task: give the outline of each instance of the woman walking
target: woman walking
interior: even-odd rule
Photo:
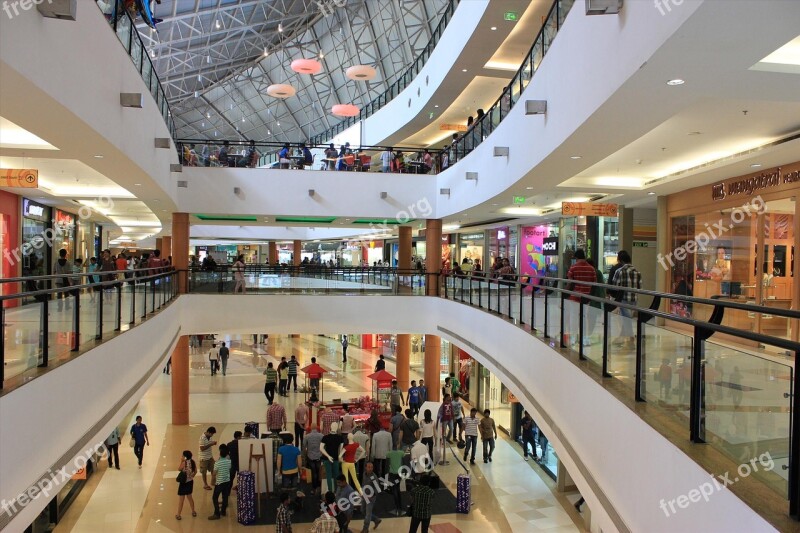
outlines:
[[[193,517],[197,517],[193,497],[193,479],[197,473],[197,467],[195,462],[192,458],[192,452],[186,449],[183,453],[181,462],[179,466],[179,472],[182,472],[185,476],[184,480],[180,482],[178,487],[179,503],[176,519],[181,521],[181,514],[185,499],[188,499]]]
[[[279,395],[284,396],[288,396],[287,392],[288,374],[288,364],[286,361],[282,361],[278,366],[279,384]]]
[[[239,292],[241,288],[242,294],[246,294],[246,287],[244,273],[245,266],[244,259],[244,255],[239,255],[236,261],[233,266],[235,283],[234,294]]]

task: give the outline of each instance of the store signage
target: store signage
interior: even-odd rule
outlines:
[[[502,240],[506,239],[507,235],[505,230],[498,230],[497,233],[497,238],[498,240]]]
[[[44,217],[45,207],[31,201],[27,199],[23,199],[23,216]]]
[[[618,217],[618,205],[609,203],[572,202],[562,202],[562,215],[569,216],[595,216]]]
[[[800,182],[800,169],[795,169],[788,172],[784,172],[781,166],[777,168],[742,178],[716,184],[711,187],[713,201],[723,200],[728,197],[740,195],[751,195],[758,191],[788,184]]]
[[[633,241],[633,247],[636,248],[649,248],[651,243],[652,242],[646,241]]]
[[[0,173],[0,186],[6,187],[29,188],[38,188],[38,169],[3,169]]]
[[[543,239],[542,250],[543,255],[548,256],[558,256],[558,237],[548,237]]]
[[[459,124],[444,124],[444,123],[439,126],[441,131],[448,131],[467,132],[467,126]]]
[[[450,244],[451,237],[448,233],[448,235],[442,235],[441,240],[443,245],[444,244]]]
[[[55,218],[55,222],[60,225],[65,226],[69,226],[74,224],[75,217],[72,215],[56,209]]]
[[[477,234],[470,234],[462,235],[461,239],[463,240],[461,241],[468,240],[480,240],[484,239],[484,234],[480,233],[475,233]]]

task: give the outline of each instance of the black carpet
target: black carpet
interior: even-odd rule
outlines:
[[[310,523],[320,516],[320,497],[311,494],[310,489],[305,490],[301,487],[306,496],[303,500],[303,510],[294,510],[291,520],[295,523]],[[437,492],[433,502],[432,511],[433,515],[454,513],[456,508],[456,497],[443,485]],[[277,496],[268,498],[262,493],[261,498],[261,514],[254,525],[275,525],[276,517],[279,501]],[[377,497],[373,513],[380,519],[398,517],[393,512],[395,508],[394,500],[392,494],[388,492],[381,492]],[[411,501],[410,493],[402,492],[401,497],[403,512],[407,509]],[[363,513],[355,511],[352,518],[353,522],[360,523],[364,517]],[[235,514],[235,500],[232,498],[230,511]],[[294,495],[294,491],[289,494]]]

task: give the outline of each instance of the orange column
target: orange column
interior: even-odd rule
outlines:
[[[440,336],[432,335],[425,335],[424,378],[428,393],[428,400],[433,401],[440,401],[441,387],[440,361],[441,341]]]
[[[155,248],[162,251],[163,252],[163,238],[161,237],[157,237],[156,240],[156,244]],[[163,253],[162,255],[163,258]]]
[[[410,383],[410,363],[411,343],[410,334],[398,334],[397,339],[396,362],[396,373],[398,384],[403,391],[407,390]],[[399,233],[398,269],[403,270],[411,270],[411,258],[412,228],[409,226],[400,226]]]
[[[426,294],[430,296],[438,296],[439,292],[439,279],[437,274],[441,271],[442,263],[442,222],[440,218],[437,220],[426,220],[426,272],[431,274],[427,276],[426,283]]]
[[[171,357],[172,401],[172,425],[189,425],[189,347],[188,336],[183,335],[179,339]]]
[[[177,271],[188,270],[189,242],[189,217],[188,213],[173,213],[172,232],[172,245],[173,265]],[[187,273],[184,272],[178,275],[179,281],[179,292],[185,295],[187,287]]]
[[[275,241],[270,241],[268,244],[268,254],[269,262],[271,266],[277,265],[279,262],[279,258],[277,244]]]
[[[409,226],[400,226],[399,233],[398,270],[411,270],[412,248],[412,228]]]
[[[161,254],[162,258],[166,259],[172,255],[172,236],[163,236],[162,239],[162,243]]]
[[[294,261],[294,266],[299,266],[301,262],[301,252],[302,248],[300,239],[293,242],[294,249],[293,253]]]

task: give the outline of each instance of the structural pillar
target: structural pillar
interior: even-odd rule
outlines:
[[[189,425],[189,347],[188,336],[180,336],[174,349],[171,358],[172,405],[172,425]]]
[[[399,226],[399,240],[398,263],[398,270],[411,270],[412,248],[412,230],[411,226]]]
[[[181,273],[178,274],[179,284],[179,293],[184,294],[187,292],[188,267],[189,247],[189,217],[188,213],[173,213],[172,230],[173,267]]]
[[[172,255],[172,236],[163,236],[162,239],[162,243],[161,254],[162,258],[167,259]]]
[[[429,401],[441,401],[441,379],[440,368],[441,340],[439,336],[433,335],[425,335],[424,375],[425,386],[427,387]]]
[[[155,249],[157,249],[161,251],[163,251],[163,238],[161,237],[157,237],[156,240],[156,244]]]
[[[396,372],[398,384],[401,390],[407,390],[410,384],[410,363],[411,343],[410,334],[398,334],[397,339],[396,362]],[[409,226],[400,226],[399,233],[398,270],[407,272],[411,270],[411,258],[412,228]],[[404,289],[408,289],[412,288],[413,280],[409,274],[399,277],[405,280],[402,284]]]
[[[301,262],[301,256],[302,248],[300,240],[294,240],[293,245],[293,266],[299,266]]]
[[[275,241],[270,241],[268,244],[268,255],[269,263],[272,267],[279,264],[279,258],[277,244]]]
[[[440,218],[436,220],[426,220],[426,263],[425,261],[427,275],[426,284],[426,294],[429,296],[438,296],[440,283],[439,276],[442,266],[442,222]]]

